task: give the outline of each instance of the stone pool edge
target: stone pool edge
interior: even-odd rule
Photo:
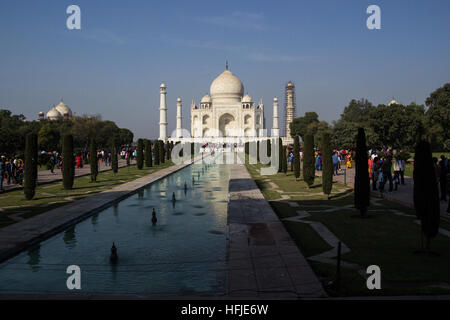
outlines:
[[[68,204],[28,219],[0,229],[0,264],[10,259],[29,248],[63,231],[70,226],[84,220],[94,214],[104,210],[114,204],[136,193],[141,189],[178,171],[197,162],[201,158],[196,158],[188,163],[176,164],[171,166],[157,171],[137,179],[120,185],[111,189],[103,191],[97,194]]]

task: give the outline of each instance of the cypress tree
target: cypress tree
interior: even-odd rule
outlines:
[[[63,162],[63,185],[64,189],[72,189],[74,181],[75,167],[73,144],[73,136],[69,134],[63,136],[63,146],[62,150]]]
[[[118,151],[116,145],[113,146],[112,159],[112,169],[114,174],[117,174],[118,170]]]
[[[160,157],[159,159],[161,164],[163,164],[165,161],[165,157],[164,142],[161,140],[159,140],[158,143],[159,143],[159,147]]]
[[[271,155],[271,140],[269,139],[267,139],[267,155],[270,159]]]
[[[142,158],[144,157],[143,152],[143,139],[139,138],[137,142],[137,155],[136,159],[137,163],[137,167],[140,171],[143,167],[143,163],[144,159]]]
[[[282,162],[281,160],[282,164],[282,172],[284,172],[285,176],[287,173],[287,159],[286,154],[287,150],[287,146],[282,146]]]
[[[294,138],[294,151],[293,149],[294,155],[294,175],[296,179],[297,180],[300,176],[300,154],[299,137],[297,134]]]
[[[314,149],[314,138],[312,134],[307,133],[305,136],[303,154],[303,176],[304,180],[307,184],[308,188],[310,188],[314,183],[315,176]]]
[[[153,154],[154,152],[154,162],[155,166],[158,166],[160,163],[160,154],[159,147],[160,145],[158,140],[155,140]]]
[[[146,139],[145,142],[145,157],[144,155],[145,162],[145,166],[148,167],[152,167],[152,152],[151,147],[152,149],[152,144],[150,140]]]
[[[332,189],[333,170],[332,161],[332,150],[330,146],[330,136],[328,133],[324,133],[322,139],[322,164],[323,168],[322,177],[322,181],[323,193],[326,195],[328,200]]]
[[[282,143],[282,139],[280,138],[278,138],[279,150],[279,167],[278,172],[283,172],[283,155],[284,149]],[[284,153],[284,157],[286,154],[287,153]]]
[[[91,178],[91,182],[96,182],[97,177],[98,173],[98,165],[97,150],[97,146],[96,142],[94,138],[91,139],[90,148],[90,168]]]
[[[36,134],[31,133],[26,136],[25,157],[25,170],[24,189],[24,193],[27,200],[31,200],[34,197],[37,180],[37,175],[38,153],[38,139]]]
[[[260,144],[258,139],[257,144],[257,163],[261,162],[260,161],[259,153],[260,151]]]
[[[245,142],[245,154],[248,155],[249,153],[249,142]]]
[[[435,173],[430,144],[425,141],[420,141],[415,148],[414,164],[413,179],[414,183],[413,196],[415,210],[417,218],[420,219],[421,223],[422,234],[425,235],[427,241],[426,246],[427,251],[429,254],[431,239],[437,235],[439,229],[440,215],[440,204],[438,187]]]
[[[359,210],[363,218],[366,216],[367,208],[370,204],[370,183],[368,171],[368,156],[367,149],[365,132],[363,128],[358,128],[358,131],[356,145],[355,168],[354,194],[355,208]]]
[[[168,141],[166,144],[166,157],[167,161],[171,160],[171,145]]]

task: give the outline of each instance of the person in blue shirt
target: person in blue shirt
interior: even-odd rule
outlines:
[[[338,175],[339,158],[336,152],[332,154],[333,169],[334,175]]]

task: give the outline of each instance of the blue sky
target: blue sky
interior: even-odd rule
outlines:
[[[297,117],[307,111],[316,111],[322,120],[331,121],[337,119],[351,98],[366,98],[376,104],[389,102],[393,96],[401,103],[415,102],[422,104],[431,91],[450,81],[450,0],[418,1],[411,0],[369,1],[362,0],[334,1],[112,1],[92,0],[88,1],[12,1],[0,0],[0,108],[6,108],[35,120],[39,111],[46,111],[61,98],[78,114],[97,114],[132,130],[136,137],[156,138],[158,134],[159,110],[159,85],[163,80],[168,87],[169,131],[175,128],[176,99],[179,95],[183,100],[183,126],[189,128],[189,108],[192,97],[198,101],[207,92],[213,79],[224,70],[225,60],[229,60],[231,71],[241,79],[247,92],[257,101],[262,97],[266,110],[266,125],[271,128],[272,100],[275,95],[283,102],[285,82],[291,80],[296,84]],[[66,7],[75,3],[81,7],[81,30],[67,30],[66,25]],[[375,3],[381,7],[381,30],[367,30],[366,25],[366,7]]]

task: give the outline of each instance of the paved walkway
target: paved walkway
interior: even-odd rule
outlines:
[[[230,169],[227,246],[228,250],[228,278],[227,293],[231,297],[286,299],[326,297],[327,296],[320,282],[277,216],[268,203],[243,164],[234,164]]]
[[[62,173],[60,169],[55,168],[54,173],[49,170],[42,170],[38,172],[38,176],[37,183],[40,184],[44,184],[53,182],[58,181],[62,181]],[[81,168],[75,169],[75,176],[78,177],[88,175],[90,174],[90,164],[86,164]],[[24,187],[17,184],[7,184],[5,179],[3,186],[6,192],[21,189]],[[111,166],[107,166],[103,163],[99,163],[99,172],[103,171],[112,170]],[[119,168],[126,166],[126,160],[119,159],[118,164]],[[130,164],[135,164],[136,162],[134,160]]]
[[[32,245],[40,242],[62,231],[69,226],[84,219],[88,216],[100,211],[108,207],[112,204],[125,198],[149,184],[165,177],[189,165],[185,164],[174,165],[157,171],[145,176],[102,192],[98,194],[82,199],[25,220],[0,229],[0,262],[1,262],[19,253]]]
[[[405,185],[399,185],[397,191],[387,192],[389,188],[389,182],[385,186],[385,191],[382,195],[379,191],[372,192],[372,195],[396,202],[411,208],[414,208],[413,199],[413,187],[414,185],[413,178],[405,176]],[[347,185],[353,188],[354,184],[355,171],[354,168],[351,168],[346,170],[341,170],[339,175],[333,177],[333,181],[335,181],[343,184],[346,179]],[[446,212],[448,204],[448,202],[442,201],[440,203],[441,208],[440,213],[442,218],[449,220],[450,218],[450,214]],[[321,176],[322,172],[320,171],[316,171],[316,176]]]

